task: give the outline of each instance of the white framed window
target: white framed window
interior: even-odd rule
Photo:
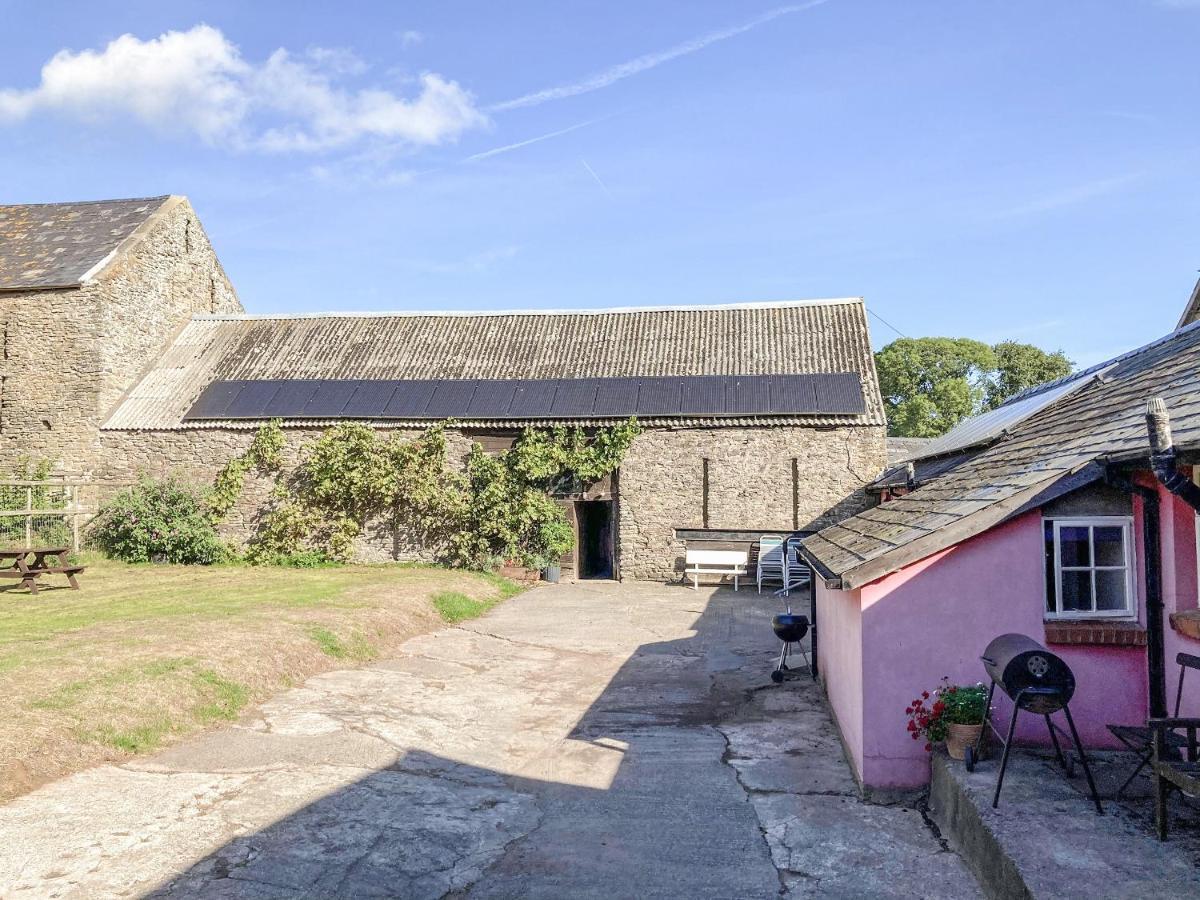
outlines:
[[[1046,563],[1046,618],[1051,619],[1094,618],[1136,618],[1135,570],[1132,537],[1132,518],[1117,516],[1100,517],[1045,519]]]

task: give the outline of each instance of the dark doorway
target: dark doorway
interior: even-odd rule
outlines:
[[[611,579],[613,575],[613,502],[609,500],[577,501],[576,508],[578,531],[579,577],[583,579]]]

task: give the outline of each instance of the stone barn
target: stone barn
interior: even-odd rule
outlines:
[[[762,532],[814,531],[870,504],[865,488],[886,464],[885,424],[862,299],[704,306],[547,311],[246,316],[187,200],[178,196],[144,200],[0,207],[0,324],[5,339],[0,367],[0,464],[11,465],[20,454],[54,459],[64,473],[112,486],[146,472],[209,481],[270,416],[284,419],[290,460],[325,427],[350,418],[406,435],[437,421],[454,419],[450,454],[462,456],[473,442],[501,451],[526,427],[605,425],[636,414],[645,428],[612,478],[560,496],[577,530],[577,547],[564,566],[575,577],[678,578],[685,541],[748,542]],[[247,536],[268,499],[269,485],[251,480],[230,525],[236,536]],[[359,547],[366,560],[409,556],[394,536],[376,530]]]

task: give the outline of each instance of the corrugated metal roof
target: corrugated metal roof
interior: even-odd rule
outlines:
[[[169,196],[135,199],[23,205],[0,205],[0,291],[33,290],[75,286],[100,265],[154,213]]]
[[[1105,459],[1149,455],[1144,415],[1147,398],[1163,396],[1170,411],[1177,445],[1184,447],[1200,445],[1200,321],[1104,365],[1103,376],[1086,378],[1082,386],[1014,426],[1006,438],[972,453],[913,492],[849,518],[804,540],[805,551],[821,571],[848,588],[859,587],[980,533],[1051,496],[1069,478],[1080,482],[1093,477]]]
[[[417,380],[422,379],[560,379],[708,375],[773,375],[851,372],[859,374],[867,412],[853,417],[822,414],[785,417],[788,423],[818,425],[885,424],[863,302],[856,300],[610,311],[452,314],[336,315],[309,317],[195,317],[108,418],[105,429],[152,430],[194,427],[182,419],[209,383],[219,380],[309,379]],[[784,418],[755,416],[722,421],[725,425],[750,422],[782,424]]]

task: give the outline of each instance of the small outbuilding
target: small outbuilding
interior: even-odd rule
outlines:
[[[1174,704],[1179,674],[1176,653],[1200,654],[1196,510],[1159,481],[1151,468],[1145,414],[1148,399],[1161,396],[1172,416],[1180,471],[1193,477],[1200,471],[1200,321],[1136,350],[1016,397],[998,409],[963,423],[890,470],[871,487],[885,501],[805,539],[802,550],[818,575],[815,596],[822,677],[857,777],[869,787],[911,787],[929,779],[928,753],[906,732],[905,706],[924,689],[933,689],[944,676],[962,684],[984,679],[980,654],[994,636],[1017,631],[1047,645],[1069,663],[1078,682],[1072,709],[1087,747],[1117,747],[1108,724],[1143,725],[1148,715],[1164,715]],[[1200,679],[1194,679],[1182,697],[1183,715],[1200,714]],[[1046,741],[1042,723],[1025,721],[1023,740]]]

